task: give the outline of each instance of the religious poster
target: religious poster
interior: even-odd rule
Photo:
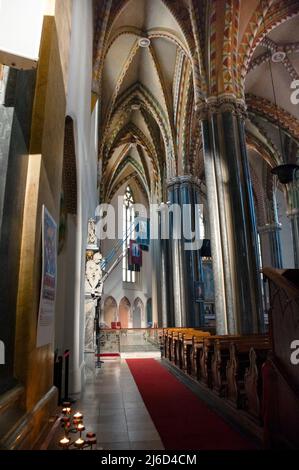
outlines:
[[[52,342],[55,311],[56,282],[57,276],[57,224],[48,211],[45,206],[43,206],[42,219],[42,276],[40,302],[38,319],[37,338],[37,348],[48,344]]]

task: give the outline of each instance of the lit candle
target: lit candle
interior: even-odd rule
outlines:
[[[81,437],[77,439],[74,443],[75,447],[79,448],[77,449],[82,449],[85,443],[84,439],[82,439]]]
[[[65,449],[68,449],[70,441],[71,440],[66,437],[65,437],[61,439],[59,443],[60,446]]]
[[[80,433],[85,430],[85,426],[84,425],[80,423],[80,425],[79,423],[77,429]]]
[[[88,438],[88,443],[91,447],[92,449],[93,445],[96,445],[97,441],[96,442],[96,438],[90,438],[89,440]]]
[[[79,412],[77,412],[74,416],[73,418],[77,420],[82,420],[83,418],[83,414],[82,414]]]
[[[66,416],[65,416],[61,418],[61,422],[66,423],[68,423],[70,420],[70,418]]]
[[[96,438],[96,434],[92,432],[89,432],[86,434],[87,438],[87,442],[89,446],[90,444],[91,450],[94,444],[95,446],[97,442]]]

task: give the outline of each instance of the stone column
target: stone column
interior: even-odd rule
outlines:
[[[95,219],[89,219],[88,224],[88,232],[86,256],[85,289],[85,313],[84,350],[85,376],[86,380],[93,380],[95,373],[95,347],[96,343],[95,339],[95,317],[97,305],[101,300],[103,284],[101,282],[102,276],[101,263],[102,257],[97,242],[95,223]]]
[[[196,302],[195,295],[195,281],[202,281],[202,276],[201,263],[199,255],[199,250],[194,247],[191,248],[191,240],[183,236],[183,227],[189,226],[193,232],[195,231],[195,218],[200,216],[196,211],[196,206],[199,202],[199,197],[198,180],[190,176],[181,176],[170,179],[168,183],[168,188],[169,200],[171,204],[177,204],[181,210],[181,220],[177,227],[182,235],[180,239],[175,239],[176,222],[175,215],[170,217],[171,223],[171,231],[172,269],[169,271],[172,273],[174,301],[174,322],[175,326],[190,327],[203,325],[204,314],[203,313],[203,304]],[[189,212],[183,212],[183,205],[189,208]],[[200,220],[196,220],[197,225]]]
[[[287,210],[287,214],[291,222],[292,234],[293,241],[294,261],[294,265],[297,270],[299,267],[299,171],[294,172],[293,182],[287,184],[287,193],[286,191],[288,209]]]
[[[282,257],[280,236],[281,224],[277,222],[273,222],[272,224],[267,224],[261,227],[258,227],[258,232],[260,236],[261,248],[262,254],[263,266],[270,266],[278,269],[282,269]]]
[[[207,193],[209,206],[212,250],[215,288],[216,326],[218,334],[236,333],[245,334],[263,331],[264,326],[258,268],[258,254],[257,233],[252,190],[246,148],[244,114],[242,108],[233,100],[212,101],[206,106],[201,115]]]
[[[294,265],[296,269],[299,269],[299,210],[298,208],[294,208],[288,211],[288,216],[291,222],[292,232],[293,243],[294,257]]]
[[[160,263],[160,240],[151,240],[151,247],[150,254],[151,252],[152,275],[152,319],[153,325],[156,324],[161,325],[162,321],[162,313],[159,307],[161,304],[159,301],[159,287],[161,280],[161,275],[159,267]]]
[[[168,314],[169,309],[168,307],[169,303],[168,294],[168,287],[169,277],[167,274],[167,240],[161,240],[160,250],[161,256],[161,291],[162,323],[162,327],[173,326],[171,319]]]

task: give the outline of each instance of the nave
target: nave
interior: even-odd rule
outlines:
[[[0,449],[15,451],[51,448],[95,450],[99,446],[117,447],[121,438],[124,447],[187,447],[216,449],[255,446],[265,449],[299,448],[299,318],[299,0],[0,0]],[[121,406],[120,423],[112,415],[101,419],[107,402],[110,408]],[[161,362],[148,360],[162,352]],[[130,356],[143,353],[142,363]],[[130,393],[137,402],[130,410]],[[137,419],[147,407],[145,421]],[[112,437],[117,426],[122,437]],[[228,437],[220,443],[220,433]]]
[[[97,373],[94,383],[87,383],[84,393],[74,405],[84,416],[84,423],[87,428],[97,434],[97,448],[105,450],[238,450],[251,450],[260,448],[260,444],[254,436],[245,433],[235,424],[230,424],[223,418],[219,417],[203,400],[199,391],[181,377],[177,377],[157,358],[142,357],[142,352],[134,358],[128,359],[106,359]],[[53,439],[42,444],[42,448],[57,449],[61,432],[56,430],[53,434]]]

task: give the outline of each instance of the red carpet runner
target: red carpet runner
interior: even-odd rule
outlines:
[[[254,449],[254,445],[248,440],[233,429],[215,413],[211,410],[190,390],[154,359],[127,359],[127,362],[144,402],[159,433],[166,450],[229,450]]]

